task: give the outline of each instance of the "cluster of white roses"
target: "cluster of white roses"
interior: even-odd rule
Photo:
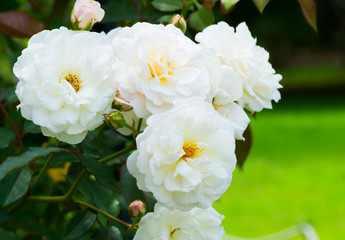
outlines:
[[[166,26],[146,23],[138,23],[131,27],[117,28],[107,34],[84,31],[72,31],[63,27],[51,31],[45,30],[32,37],[13,68],[19,82],[15,91],[20,101],[20,108],[23,116],[40,126],[44,135],[55,137],[62,141],[73,144],[80,143],[89,131],[103,124],[103,115],[113,111],[112,104],[115,98],[128,104],[133,109],[123,113],[129,124],[138,123],[139,118],[144,118],[145,130],[136,137],[137,149],[129,157],[127,162],[128,170],[137,180],[138,187],[142,190],[152,192],[158,202],[153,213],[146,214],[140,223],[135,239],[221,239],[224,231],[220,224],[223,217],[212,209],[212,205],[229,187],[236,163],[235,148],[235,139],[243,139],[242,135],[250,120],[243,108],[251,112],[260,111],[264,108],[271,108],[271,100],[278,101],[281,76],[275,72],[268,61],[268,53],[256,44],[245,23],[240,24],[235,30],[226,23],[222,22],[207,28],[196,36],[196,43],[189,39],[177,28],[170,24]]]

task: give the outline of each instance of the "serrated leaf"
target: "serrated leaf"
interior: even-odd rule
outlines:
[[[123,239],[121,233],[118,228],[114,227],[116,226],[107,227],[103,226],[95,232],[92,236],[92,240],[121,240]]]
[[[29,133],[39,133],[41,132],[41,128],[33,123],[32,121],[28,120],[26,120],[24,124],[24,130]]]
[[[237,165],[241,168],[243,168],[243,166],[249,154],[252,144],[252,135],[251,130],[249,125],[242,136],[245,138],[245,141],[240,140],[236,140],[236,147],[235,152],[237,159]]]
[[[183,7],[183,1],[181,0],[153,0],[152,3],[153,7],[161,11],[167,12],[171,12],[182,9]]]
[[[43,23],[29,15],[29,14],[25,12],[15,11],[6,11],[8,12],[4,12],[0,13],[0,33],[7,36],[21,38],[26,38],[30,37],[44,29]]]
[[[26,167],[19,171],[18,171],[6,177],[0,181],[0,203],[2,206],[6,206],[22,197],[26,192],[28,190],[29,184],[31,180],[31,173],[30,168]]]
[[[80,237],[89,231],[93,226],[96,220],[97,214],[94,213],[86,209],[83,209],[73,216],[71,220],[67,223],[64,234],[64,239],[67,240],[71,240]]]
[[[212,10],[203,8],[191,14],[189,19],[190,25],[193,28],[198,31],[201,31],[208,26],[214,23],[214,16]]]
[[[254,3],[257,8],[260,12],[262,14],[266,6],[270,0],[253,0]]]
[[[96,160],[85,155],[84,154],[81,158],[82,163],[85,167],[95,178],[99,183],[108,188],[116,191],[117,190],[116,186],[116,182],[114,178],[108,170],[107,168],[106,168]]]
[[[14,169],[17,168],[22,167],[26,165],[31,161],[37,157],[42,157],[52,152],[60,152],[64,150],[61,148],[52,147],[46,148],[32,147],[34,148],[29,148],[27,151],[22,154],[18,156],[16,156],[8,157],[0,166],[0,180],[3,179],[6,175],[8,173]]]
[[[221,0],[221,3],[225,9],[226,10],[230,9],[232,7],[238,2],[240,1],[238,0]]]
[[[4,128],[0,128],[0,149],[2,148],[6,148],[15,137],[14,133],[9,129]]]
[[[308,24],[313,28],[316,33],[317,31],[317,15],[316,17],[317,10],[317,6],[314,0],[298,0],[298,1],[300,5],[305,19]]]

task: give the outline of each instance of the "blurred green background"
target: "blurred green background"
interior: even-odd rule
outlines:
[[[345,239],[345,50],[345,0],[316,0],[318,8],[318,33],[314,32],[305,22],[297,0],[293,1],[270,0],[262,16],[250,0],[241,0],[228,14],[221,14],[219,5],[214,8],[215,22],[223,20],[234,26],[245,20],[260,45],[270,52],[270,60],[275,70],[283,76],[282,100],[273,106],[273,110],[265,110],[257,114],[256,119],[252,119],[253,147],[242,170],[235,170],[230,188],[213,206],[224,216],[223,226],[228,234],[244,237],[256,237],[276,232],[297,224],[305,222],[312,224],[321,239]],[[11,10],[24,10],[45,23],[45,27],[49,29],[68,24],[69,10],[74,1],[64,0],[57,1],[29,0],[1,0],[0,12]],[[11,69],[27,41],[10,38],[0,35],[0,87],[16,84]],[[115,22],[121,14],[128,12],[128,16],[136,17],[136,13],[123,7],[124,0],[101,1],[106,10],[106,23],[96,25],[96,30],[109,30],[117,26]],[[141,12],[150,22],[158,22],[163,14],[149,8],[148,12]],[[190,28],[186,35],[192,36],[196,33]],[[117,25],[125,25],[127,21],[120,21]],[[151,1],[139,1],[148,5]]]
[[[240,1],[236,8],[225,17],[233,26],[242,21],[246,21],[253,35],[257,37],[258,43],[269,51],[272,64],[278,73],[282,74],[282,99],[273,106],[273,110],[265,110],[257,114],[257,118],[251,121],[253,136],[252,149],[243,169],[235,170],[230,188],[213,206],[225,216],[223,226],[228,234],[247,238],[263,236],[306,222],[312,225],[321,239],[345,239],[345,16],[345,1],[340,0],[318,1],[318,33],[314,33],[312,29],[306,24],[296,1],[277,1],[271,0],[261,17],[250,1]]]

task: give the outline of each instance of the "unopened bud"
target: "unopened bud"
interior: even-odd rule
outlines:
[[[133,109],[133,108],[128,101],[121,97],[121,96],[118,91],[113,102],[112,108],[116,109],[120,111],[128,111]]]
[[[126,123],[125,119],[122,113],[117,111],[115,111],[108,114],[104,115],[105,121],[108,126],[113,129],[116,130],[116,129],[124,127],[126,124]]]
[[[129,205],[128,212],[131,217],[136,218],[140,218],[144,216],[146,212],[146,208],[145,204],[141,201],[139,200],[135,200]]]
[[[101,7],[99,2],[91,0],[77,0],[75,3],[74,7],[71,14],[71,20],[73,27],[74,30],[90,30],[92,27],[96,22],[100,22],[103,18],[105,13],[103,9]]]
[[[184,17],[178,14],[176,14],[170,19],[169,24],[173,24],[174,26],[178,28],[179,28],[184,34],[187,28],[187,25],[186,20],[183,18]]]

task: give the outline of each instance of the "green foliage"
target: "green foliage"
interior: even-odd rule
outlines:
[[[24,167],[21,171],[18,171],[4,178],[0,181],[0,203],[2,206],[6,206],[12,203],[20,198],[25,194],[28,189],[30,183],[31,177],[31,173],[29,168],[28,167]]]
[[[269,1],[270,0],[253,0],[254,3],[256,7],[257,7],[261,14],[262,14],[265,8]]]
[[[0,128],[0,149],[2,148],[6,148],[9,144],[15,137],[14,133],[10,130],[5,128]]]
[[[212,24],[213,24],[214,20],[213,12],[209,9],[208,9],[203,8],[199,10],[195,12],[194,12],[190,15],[189,22],[191,27],[198,31],[201,31],[208,26]]]
[[[85,155],[84,154],[81,158],[81,162],[84,166],[96,179],[100,184],[108,188],[117,191],[115,179],[113,177],[106,167],[105,167],[101,164],[95,159],[93,159]]]
[[[44,148],[34,147],[36,148],[31,148],[21,155],[7,158],[0,166],[0,180],[4,178],[6,174],[16,168],[22,167],[26,165],[36,158],[44,156],[52,152],[60,152],[64,149],[60,148],[54,148],[52,147],[48,148]]]
[[[64,240],[71,240],[76,239],[82,236],[90,230],[93,226],[96,220],[97,214],[94,213],[86,209],[83,209],[75,214],[72,219],[68,222],[64,233]]]
[[[153,6],[157,9],[164,12],[171,12],[175,11],[180,10],[183,8],[183,1],[181,0],[153,0],[152,3]]]
[[[92,236],[91,239],[94,240],[121,240],[123,239],[121,233],[116,227],[112,226],[113,227],[102,227],[97,230]]]

